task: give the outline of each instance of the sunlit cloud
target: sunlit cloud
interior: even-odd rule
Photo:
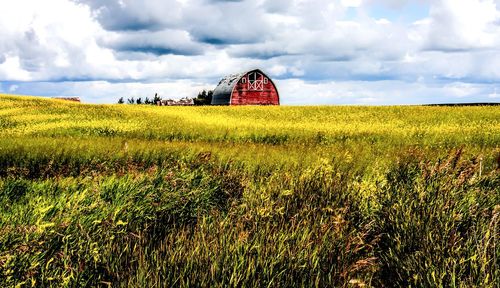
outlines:
[[[433,1],[421,0],[392,1],[354,0],[298,0],[222,1],[196,0],[172,1],[57,0],[46,1],[20,0],[0,2],[0,91],[7,93],[77,96],[88,102],[113,103],[119,97],[150,96],[158,92],[171,98],[194,97],[200,89],[213,89],[222,76],[260,67],[278,81],[283,104],[416,104],[421,103],[498,101],[497,92],[500,86],[500,0]]]

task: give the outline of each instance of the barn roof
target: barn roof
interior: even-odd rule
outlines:
[[[246,73],[232,74],[227,76],[223,78],[213,92],[212,105],[228,105],[231,99],[231,95],[234,87],[243,76],[249,72],[244,72]]]

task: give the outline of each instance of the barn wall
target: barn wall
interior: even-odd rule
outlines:
[[[231,101],[231,105],[279,105],[279,96],[277,91],[272,81],[268,78],[269,80],[267,84],[264,84],[264,89],[261,91],[248,91],[248,83],[242,83],[241,79],[236,85],[233,90]],[[265,78],[267,76],[264,74]]]

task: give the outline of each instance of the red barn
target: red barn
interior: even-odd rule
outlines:
[[[278,90],[271,79],[259,69],[251,70],[251,71],[239,74],[227,76],[220,81],[213,93],[212,105],[280,105]]]

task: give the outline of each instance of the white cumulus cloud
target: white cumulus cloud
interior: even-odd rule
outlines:
[[[114,102],[116,96],[149,95],[158,89],[170,97],[194,96],[197,89],[213,87],[223,75],[259,67],[278,80],[284,104],[322,104],[345,103],[358,104],[417,103],[494,100],[500,80],[500,0],[403,0],[290,0],[228,1],[206,0],[149,0],[143,1],[121,0],[19,0],[0,2],[0,89],[10,92],[45,95],[74,95],[93,102]],[[428,15],[394,17],[400,13],[412,13],[410,7],[427,7]]]

